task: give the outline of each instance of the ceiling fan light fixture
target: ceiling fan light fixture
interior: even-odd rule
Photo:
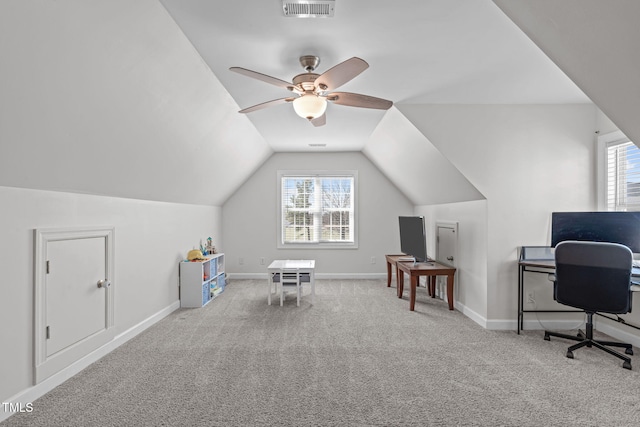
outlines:
[[[294,92],[295,96],[265,102],[240,110],[239,113],[247,113],[273,106],[291,102],[297,115],[308,120],[315,127],[320,127],[326,125],[327,119],[325,113],[328,101],[343,106],[387,110],[393,105],[392,101],[356,93],[342,92],[333,92],[337,88],[348,82],[369,67],[365,60],[354,57],[340,63],[321,74],[313,73],[319,62],[319,57],[311,55],[300,56],[300,63],[306,72],[295,76],[290,83],[280,79],[240,67],[231,67],[229,70]]]
[[[293,106],[296,113],[301,117],[310,120],[320,117],[325,113],[327,105],[326,98],[311,94],[306,94],[296,98],[293,102]]]

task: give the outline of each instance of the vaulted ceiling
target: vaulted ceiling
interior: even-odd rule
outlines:
[[[513,103],[579,103],[590,101],[563,72],[548,59],[491,0],[415,0],[399,2],[383,0],[336,0],[334,18],[296,18],[284,16],[281,0],[247,0],[222,3],[205,0],[160,0],[218,79],[241,108],[291,95],[285,89],[230,72],[229,68],[237,65],[287,81],[303,71],[298,58],[303,55],[320,56],[319,74],[354,55],[366,60],[371,67],[339,89],[388,99],[397,104],[452,103],[508,104]],[[284,104],[247,114],[249,118],[274,151],[298,151],[315,149],[309,144],[326,144],[325,151],[363,150],[372,132],[384,116],[384,111],[328,104],[326,127],[315,128],[294,113],[291,105]]]
[[[420,156],[457,186],[458,201],[484,197],[426,138],[414,114],[410,119],[402,113],[427,104],[527,104],[594,103],[631,139],[640,142],[640,80],[636,71],[640,67],[639,32],[640,2],[629,0],[408,0],[401,2],[374,0],[336,0],[334,18],[304,19],[283,17],[280,0],[251,0],[227,2],[204,0],[117,0],[89,2],[27,0],[0,4],[0,185],[162,201],[220,206],[273,152],[361,151],[416,205],[450,202],[450,193],[416,193],[407,183],[429,180],[427,168],[405,167],[404,159]],[[392,100],[395,105],[386,111],[329,105],[326,127],[313,127],[285,104],[245,115],[237,112],[241,108],[288,95],[286,90],[229,71],[229,67],[240,66],[288,81],[302,71],[297,58],[309,54],[320,56],[319,73],[355,55],[366,60],[371,67],[339,89]]]

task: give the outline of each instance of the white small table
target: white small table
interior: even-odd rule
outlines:
[[[309,274],[309,281],[311,285],[312,293],[312,305],[315,300],[315,279],[314,274],[315,264],[315,260],[274,260],[268,267],[268,304],[271,305],[271,297],[274,284],[275,284],[273,280],[274,274],[279,273],[284,269],[288,270],[293,269],[297,270],[301,274]]]

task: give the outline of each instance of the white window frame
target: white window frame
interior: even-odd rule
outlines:
[[[276,216],[277,220],[277,248],[282,249],[358,249],[358,172],[355,170],[341,170],[337,171],[317,170],[279,170],[277,173],[277,212]],[[282,201],[282,182],[285,177],[311,177],[320,178],[343,177],[349,177],[353,178],[352,198],[352,218],[353,242],[318,241],[308,242],[283,242],[283,220],[282,216],[283,212]]]
[[[598,156],[597,163],[598,167],[597,172],[597,197],[599,210],[606,211],[610,210],[610,204],[608,198],[608,190],[609,164],[608,160],[609,152],[609,148],[615,146],[630,143],[630,139],[620,131],[616,131],[602,135],[597,138],[598,150],[597,149]]]

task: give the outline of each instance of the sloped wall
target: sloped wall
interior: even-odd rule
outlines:
[[[220,227],[222,203],[271,152],[247,119],[236,113],[237,107],[157,0],[81,2],[64,0],[48,2],[0,2],[0,209],[0,326],[0,379],[0,398],[2,402],[32,386],[33,352],[33,228],[113,225],[116,229],[115,323],[119,334],[178,302],[178,261],[200,240],[212,236],[219,249],[223,250]]]
[[[640,15],[640,1],[564,0],[560,2],[553,0],[493,0],[502,10],[568,77],[633,141],[640,144],[640,123],[637,118],[640,107],[640,81],[637,77],[637,71],[640,67],[640,51],[637,46],[640,39],[640,27],[637,22]]]
[[[237,106],[163,7],[155,0],[83,2],[63,0],[47,2],[0,2],[0,132],[0,185],[153,200],[219,206],[271,154],[271,150],[246,117],[237,113]]]
[[[487,199],[487,248],[477,248],[481,257],[481,251],[486,251],[487,267],[486,287],[487,291],[487,327],[492,328],[515,328],[517,289],[517,246],[550,244],[550,214],[554,211],[591,210],[596,209],[595,170],[595,147],[596,107],[590,104],[570,105],[401,105],[397,107]],[[484,287],[483,278],[476,278],[478,284],[465,282],[464,286]],[[460,241],[461,246],[469,243]]]
[[[483,195],[451,164],[412,123],[395,108],[391,108],[385,115],[368,140],[362,152],[399,188],[400,188],[415,205],[422,205],[448,203],[484,199]]]

